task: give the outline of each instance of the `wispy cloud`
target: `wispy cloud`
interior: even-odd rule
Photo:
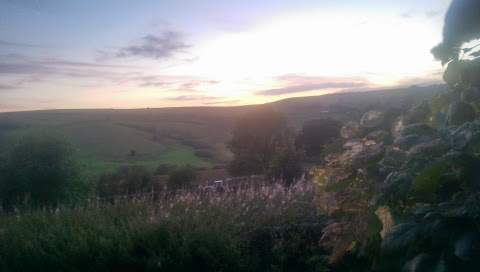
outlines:
[[[398,87],[405,87],[415,85],[425,86],[429,85],[438,84],[442,84],[445,82],[440,78],[442,77],[437,77],[432,74],[431,76],[427,77],[407,77],[397,82]]]
[[[106,82],[110,82],[114,84],[126,84],[131,80],[133,71],[140,68],[125,65],[107,64],[94,62],[71,60],[56,58],[37,58],[20,55],[17,59],[10,55],[0,55],[0,76],[4,77],[7,81],[1,82],[5,85],[10,87],[8,89],[24,87],[40,83],[58,82],[60,78],[71,79],[88,80],[90,85],[94,81],[93,85],[103,84]],[[76,86],[84,86],[86,83],[76,80],[69,80],[67,84],[72,84]],[[6,90],[5,86],[0,90]]]
[[[430,18],[439,16],[443,13],[441,11],[437,10],[429,10],[431,11],[427,11],[425,14],[427,18]]]
[[[279,83],[277,84],[283,87],[269,89],[258,91],[254,94],[270,96],[290,94],[313,91],[317,90],[336,89],[353,88],[368,87],[368,83],[364,78],[350,77],[328,77],[308,76],[296,74],[288,74],[273,78]]]
[[[0,74],[26,74],[43,73],[48,72],[41,65],[30,63],[0,63]]]
[[[137,78],[141,83],[137,86],[142,87],[147,87],[154,88],[156,87],[164,89],[168,89],[171,91],[186,93],[193,92],[199,92],[198,88],[200,88],[216,84],[217,84],[221,81],[212,80],[198,79],[190,77],[184,76],[160,76],[146,76]]]
[[[11,47],[16,47],[14,48],[23,47],[42,47],[42,46],[34,44],[22,43],[8,41],[0,40],[0,46]]]
[[[39,64],[46,65],[62,66],[73,67],[80,67],[101,68],[135,68],[135,66],[122,65],[110,64],[106,64],[95,62],[89,62],[73,61],[61,59],[53,58],[48,58],[50,59],[45,59],[38,62]]]
[[[213,80],[191,80],[182,84],[181,84],[178,90],[191,91],[192,91],[197,88],[207,86],[214,85],[219,83],[219,81]]]
[[[219,99],[223,97],[208,96],[196,95],[182,95],[184,96],[179,96],[166,98],[163,100],[174,101],[193,101],[206,100],[210,100]]]
[[[18,88],[16,86],[8,85],[0,84],[0,91],[5,91],[14,89]]]
[[[159,75],[149,75],[145,76],[139,76],[132,79],[139,82],[138,86],[141,87],[151,87],[172,88],[170,89],[178,88],[182,83],[183,82],[191,80],[191,77],[181,76]]]
[[[203,105],[211,105],[228,104],[236,104],[240,102],[240,100],[228,100],[226,101],[207,102],[204,102]]]
[[[129,46],[121,49],[116,55],[118,57],[140,57],[158,59],[166,59],[171,57],[177,53],[183,52],[192,46],[185,42],[182,34],[178,32],[172,31],[166,31],[158,35],[150,34],[145,36],[135,45]]]
[[[124,65],[104,64],[93,62],[84,62],[53,58],[43,59],[35,59],[24,56],[21,58],[13,59],[8,55],[4,56],[0,56],[1,61],[0,64],[0,74],[26,76],[30,78],[39,78],[40,75],[44,79],[50,76],[61,76],[85,78],[108,78],[118,76],[125,73],[125,69],[131,69],[136,67]]]
[[[169,83],[163,82],[145,82],[147,83],[143,83],[138,86],[140,87],[164,87],[169,85]]]
[[[348,82],[325,82],[327,83],[311,84],[299,85],[273,89],[269,89],[256,92],[256,94],[261,95],[280,95],[294,93],[304,92],[317,90],[328,89],[354,88],[359,87],[364,87],[365,85],[364,83]]]
[[[411,11],[402,12],[404,13],[399,14],[399,16],[405,19],[412,18],[414,14],[414,12],[410,10]]]

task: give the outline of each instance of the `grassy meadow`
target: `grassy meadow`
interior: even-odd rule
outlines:
[[[116,199],[115,205],[92,200],[88,205],[80,207],[62,207],[53,209],[28,210],[28,203],[17,209],[14,216],[0,216],[0,270],[5,271],[31,271],[40,268],[45,271],[326,271],[327,257],[317,244],[322,228],[321,219],[316,216],[313,200],[315,187],[310,182],[298,182],[288,189],[280,185],[267,185],[236,190],[227,190],[222,193],[201,191],[165,192],[154,197],[147,195]]]
[[[259,106],[176,108],[119,110],[115,109],[69,110],[56,110],[21,112],[0,113],[0,152],[12,135],[21,130],[31,128],[40,128],[55,131],[70,138],[79,149],[89,170],[94,173],[113,170],[122,165],[142,165],[152,170],[160,164],[174,165],[189,164],[195,167],[206,168],[216,165],[225,165],[231,158],[231,154],[226,147],[226,142],[230,139],[233,126],[238,117]],[[444,90],[436,86],[429,87],[413,87],[402,89],[365,92],[331,94],[322,96],[291,98],[267,104],[287,116],[289,127],[300,129],[304,122],[314,119],[329,117],[342,121],[361,118],[362,114],[372,107],[380,105],[385,107],[401,109],[410,106],[412,102],[426,98]],[[14,129],[2,129],[2,123],[12,123],[18,127]],[[135,150],[135,156],[130,156],[131,150]]]
[[[102,199],[94,199],[93,194],[87,202],[77,206],[66,206],[56,202],[55,208],[34,208],[31,201],[15,202],[15,207],[0,213],[0,271],[31,271],[40,268],[45,271],[322,271],[328,271],[328,254],[318,243],[327,222],[316,214],[314,199],[314,185],[308,181],[301,181],[288,188],[278,184],[269,184],[219,192],[195,190],[175,192],[164,190],[157,194],[132,195],[127,189],[128,195],[115,197],[119,192]],[[126,165],[142,165],[151,173],[160,165],[176,166],[189,164],[196,168],[210,168],[227,163],[232,158],[225,145],[232,135],[232,129],[238,117],[258,106],[224,107],[117,110],[60,110],[0,113],[0,154],[8,147],[10,140],[25,130],[38,128],[66,136],[78,149],[83,170],[91,178]],[[442,88],[426,88],[423,93],[416,87],[391,91],[327,95],[322,97],[289,99],[269,104],[287,117],[288,125],[295,129],[301,128],[305,121],[326,117],[343,121],[357,119],[368,109],[379,105],[401,110],[415,100],[427,97]],[[134,180],[140,182],[156,182],[149,174]],[[119,185],[129,181],[124,177],[116,179],[110,185]],[[131,172],[132,180],[144,172]]]

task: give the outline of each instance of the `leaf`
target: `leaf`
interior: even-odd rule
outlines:
[[[421,230],[417,224],[413,222],[408,222],[399,224],[393,227],[390,232],[386,235],[381,245],[382,249],[387,254],[396,255],[400,254],[410,246],[410,245],[415,243],[421,235]]]
[[[382,224],[382,229],[380,233],[380,234],[383,240],[384,239],[386,235],[390,232],[395,225],[395,222],[392,215],[390,208],[387,206],[380,206],[375,212],[376,215],[381,222]]]
[[[473,52],[469,54],[469,56],[478,57],[480,56],[480,50]]]
[[[468,67],[468,65],[470,61],[466,60],[462,60],[458,61],[453,61],[448,64],[447,68],[444,73],[443,78],[446,82],[448,85],[452,87],[461,82],[460,75],[461,71]]]
[[[471,232],[462,235],[455,241],[454,248],[454,254],[461,259],[465,261],[469,261],[473,259],[477,259],[479,257],[480,249],[480,234],[475,232]]]
[[[438,210],[442,216],[447,217],[461,217],[468,213],[464,204],[456,204],[448,202],[446,203],[442,203],[438,205]]]
[[[408,194],[409,198],[419,199],[430,202],[435,201],[437,197],[436,194],[438,189],[440,189],[445,182],[446,184],[447,178],[444,174],[448,168],[448,164],[443,161],[432,163],[432,164],[424,168],[424,170],[413,180],[412,185]]]
[[[334,241],[340,236],[342,235],[348,223],[346,222],[341,222],[339,223],[334,223],[329,225],[323,229],[323,234],[319,242],[320,247],[321,246],[333,246]]]
[[[438,260],[433,256],[429,254],[423,253],[421,253],[411,260],[405,264],[405,265],[402,270],[404,272],[419,272],[428,271],[439,272],[443,272],[447,271],[447,269],[444,261],[440,259],[441,260]]]

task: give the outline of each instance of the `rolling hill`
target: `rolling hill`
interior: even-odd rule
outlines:
[[[207,168],[219,164],[223,164],[229,160],[231,155],[225,147],[236,119],[243,114],[257,107],[270,106],[285,114],[291,127],[299,129],[305,121],[326,117],[336,118],[344,121],[361,118],[361,114],[372,108],[395,108],[400,110],[408,108],[413,103],[447,90],[446,85],[435,85],[426,87],[413,86],[408,88],[363,92],[329,94],[321,96],[291,98],[262,105],[227,107],[152,108],[140,109],[116,109],[50,110],[0,113],[0,146],[5,147],[11,137],[20,131],[29,128],[42,128],[60,132],[70,138],[79,148],[89,168],[96,172],[110,170],[124,164],[142,164],[154,169],[158,164],[169,164],[173,165],[189,163],[195,166]]]

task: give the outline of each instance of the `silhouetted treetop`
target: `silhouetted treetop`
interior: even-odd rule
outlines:
[[[461,46],[466,42],[480,38],[480,1],[476,0],[453,0],[450,5],[444,19],[443,38],[442,42],[431,50],[432,53],[436,59],[441,61],[443,65],[451,60],[458,60],[458,54],[459,56]]]

